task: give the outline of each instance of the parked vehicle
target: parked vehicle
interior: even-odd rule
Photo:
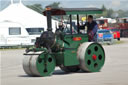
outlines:
[[[113,33],[111,31],[106,29],[101,29],[103,30],[98,30],[97,33],[97,42],[102,43],[113,44]]]
[[[30,45],[31,43],[31,41],[29,37],[28,33],[22,25],[18,23],[12,22],[0,22],[0,47],[5,46],[10,46],[25,45]]]
[[[8,47],[12,46],[23,45],[34,45],[35,42],[37,37],[40,37],[41,34],[44,30],[45,29],[41,27],[37,28],[36,27],[34,28],[30,27],[32,28],[24,28],[24,26],[22,24],[14,22],[8,21],[3,21],[5,22],[0,22],[0,47],[5,47],[9,46]]]
[[[97,22],[99,29],[107,29],[108,27],[108,20],[106,19],[96,19],[95,21]]]
[[[111,28],[113,27],[107,29],[110,30],[113,34],[113,38],[119,40],[120,40],[120,30],[116,28]]]
[[[117,24],[118,24],[117,28],[118,26],[118,30],[119,28],[120,30],[121,37],[128,37],[128,17],[124,18],[118,18],[117,22],[118,20]]]
[[[28,33],[29,37],[31,40],[31,45],[34,45],[35,42],[37,37],[40,37],[41,33],[45,32],[44,31],[44,28],[40,27],[37,28],[36,26],[35,28],[33,27],[29,28],[26,28],[26,30]]]

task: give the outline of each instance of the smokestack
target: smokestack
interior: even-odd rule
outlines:
[[[47,5],[46,10],[47,22],[47,29],[48,31],[52,31],[52,27],[51,18],[51,8],[52,7],[48,6]]]

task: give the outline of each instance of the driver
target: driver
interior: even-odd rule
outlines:
[[[63,22],[59,22],[58,26],[59,28],[59,30],[63,31],[64,29],[64,27]]]
[[[97,23],[93,20],[93,16],[91,15],[88,16],[88,20],[82,27],[81,25],[79,29],[85,29],[85,26],[87,26],[87,29],[88,39],[89,37],[88,41],[91,42],[96,42],[97,40],[97,33],[96,35],[98,28],[98,27]]]

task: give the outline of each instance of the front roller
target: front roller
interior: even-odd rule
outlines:
[[[47,76],[48,76],[52,74],[55,68],[55,64],[56,65],[54,57],[50,55],[42,53],[43,54],[38,55],[40,56],[36,55],[32,55],[26,56],[23,60],[23,68],[26,74],[30,75],[31,76],[44,76],[42,77]]]
[[[89,72],[96,72],[100,71],[100,70],[104,64],[105,60],[105,55],[103,47],[99,44],[98,43],[86,42],[82,44],[81,44],[79,48],[78,47],[77,56],[79,60],[80,64],[80,66],[81,70]]]

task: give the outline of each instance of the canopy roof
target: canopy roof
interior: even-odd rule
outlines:
[[[16,22],[21,24],[26,28],[35,28],[42,27],[46,29],[47,29],[47,28],[46,16],[43,15],[36,12],[37,11],[32,11],[34,10],[27,8],[29,7],[24,6],[24,4],[20,3],[13,3],[11,4],[6,8],[4,10],[0,11],[0,22],[7,22],[5,21],[10,22]],[[53,30],[54,30],[56,26],[55,27],[55,23],[56,23],[58,22],[52,19],[53,25],[52,23]]]
[[[100,14],[104,11],[102,9],[96,8],[51,8],[51,12],[53,16],[58,15],[69,15],[82,14]],[[43,13],[46,17],[46,9]]]

